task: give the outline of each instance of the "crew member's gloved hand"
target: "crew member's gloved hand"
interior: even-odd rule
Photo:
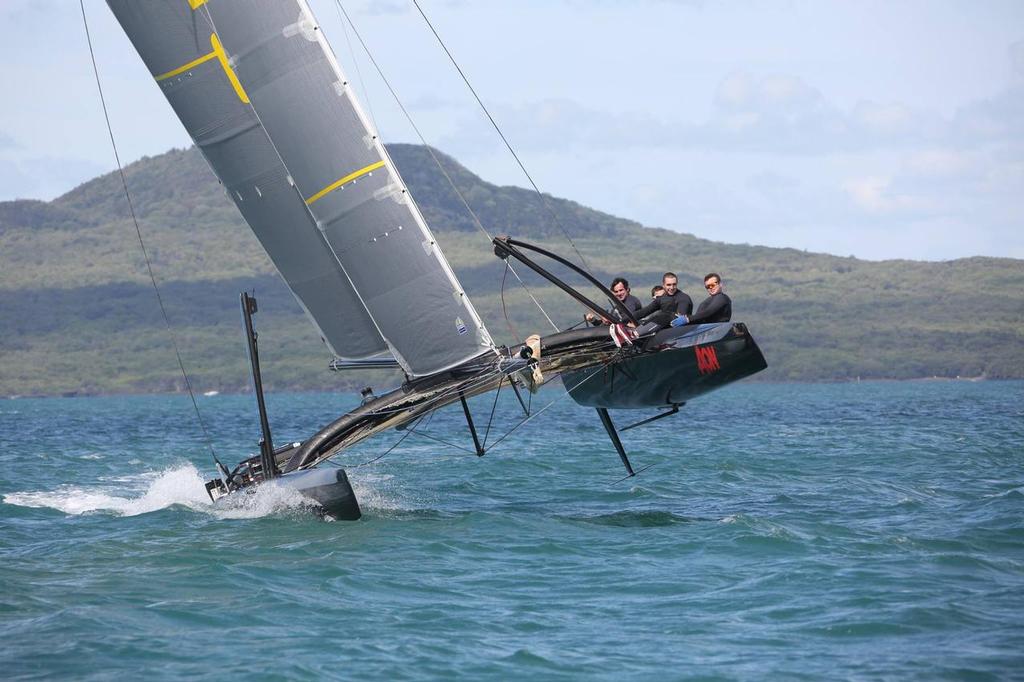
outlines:
[[[684,315],[679,315],[674,319],[672,321],[670,326],[675,327],[683,326],[689,323],[688,317]]]

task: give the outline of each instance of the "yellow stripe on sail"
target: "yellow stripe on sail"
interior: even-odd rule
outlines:
[[[227,55],[215,33],[211,35],[211,44],[214,51],[213,53],[218,59],[236,93],[242,102],[248,104],[250,101],[234,71],[229,63]]]
[[[324,196],[336,189],[360,177],[384,166],[385,162],[382,160],[367,166],[361,169],[347,175],[327,186],[312,196],[305,200],[306,204],[310,205]]]
[[[228,79],[239,98],[242,102],[248,104],[249,99],[228,60],[227,55],[216,35],[211,33],[211,44],[213,51],[168,72],[156,76],[154,80],[159,81],[168,79],[186,72],[201,64],[214,59],[218,60]]]
[[[191,10],[195,10],[199,7],[207,2],[207,0],[188,0],[188,5],[189,3]]]
[[[171,71],[159,75],[155,77],[155,81],[161,81],[181,74],[205,62],[217,57],[216,52],[211,52],[188,63]]]

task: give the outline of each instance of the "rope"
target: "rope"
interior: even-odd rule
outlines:
[[[127,203],[147,269],[163,319],[167,333],[173,347],[175,355],[204,438],[215,463],[220,464],[213,447],[212,442],[199,409],[192,386],[185,368],[181,354],[156,280],[151,261],[146,248],[129,190],[113,132],[99,74],[84,4],[84,0],[80,0],[80,7],[95,79],[112,148]]]
[[[575,244],[565,228],[537,185],[519,157],[469,81],[467,77],[453,56],[420,6],[418,0],[413,0],[413,3],[459,74],[507,148],[539,197],[542,205],[550,215],[576,253],[586,270],[591,269],[586,260]]]

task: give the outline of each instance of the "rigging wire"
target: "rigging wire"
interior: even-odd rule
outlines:
[[[422,416],[415,420],[406,432],[386,451],[374,458],[355,465],[350,465],[350,468],[359,468],[373,463],[381,459],[389,454],[393,451],[407,438],[412,434],[412,430],[423,418]]]
[[[223,467],[216,455],[212,442],[198,406],[194,391],[183,362],[182,356],[167,313],[155,276],[151,261],[144,241],[119,154],[102,87],[83,0],[80,0],[80,7],[94,75],[113,152],[127,203],[147,269],[163,319],[167,333],[173,347],[178,364],[204,438],[215,463]]]
[[[375,117],[372,104],[366,84],[366,82],[362,75],[358,60],[357,60],[354,48],[349,35],[346,22],[342,17],[342,12],[340,0],[336,0],[335,5],[345,38],[360,85],[363,92],[363,97],[367,104],[369,117],[375,133],[379,136],[380,132]]]
[[[416,8],[472,94],[492,125],[528,180],[540,199],[542,205],[550,215],[580,259],[585,269],[589,271],[591,269],[588,263],[573,241],[568,232],[548,202],[532,177],[474,88],[448,48],[428,18],[417,0],[412,0]]]
[[[502,379],[498,384],[495,394],[483,439],[482,446],[485,452],[486,450],[489,433],[490,432],[498,401],[504,381]],[[508,380],[513,381],[511,377]]]
[[[410,430],[417,435],[440,443],[469,454],[476,454],[474,451],[467,448],[440,438],[428,433],[420,431]]]
[[[521,338],[508,315],[505,298],[505,285],[508,271],[512,268],[507,259],[505,261],[505,268],[503,272],[502,281],[500,291],[500,298],[502,306],[502,311],[507,325],[514,338]]]
[[[484,453],[490,452],[500,443],[521,427],[556,404],[571,396],[572,391],[591,379],[615,360],[615,356],[597,366],[582,379],[571,387],[566,388],[564,392],[536,411],[532,411],[524,418],[515,424],[505,433],[494,441],[489,447],[485,446]],[[400,439],[383,453],[374,458],[352,466],[353,469],[376,462],[392,452],[412,433],[437,441],[456,449],[472,454],[478,454],[466,448],[446,441],[427,433],[420,431],[416,431],[417,426],[426,416],[428,425],[435,411],[441,408],[435,408],[426,415],[421,415],[414,420]],[[488,380],[495,374],[501,374],[499,372],[489,373]],[[453,390],[465,390],[464,386]],[[532,391],[530,397],[530,404],[532,408]],[[491,426],[489,421],[488,430]],[[542,385],[547,385],[547,381]]]
[[[598,372],[605,369],[613,360],[611,358],[609,361],[597,366],[585,377],[570,388],[567,388],[563,394],[554,399],[538,410],[528,415],[512,427],[509,431],[493,442],[487,452],[493,450],[496,446],[521,427],[550,408],[556,403],[561,401],[570,396],[571,392],[587,381],[596,376]],[[531,395],[531,405],[532,403],[532,393]]]
[[[494,239],[469,204],[463,193],[459,189],[451,176],[431,147],[385,75],[353,22],[339,0],[335,0],[336,7],[346,20],[374,67],[408,122],[427,151],[433,161],[447,181],[476,226],[487,238],[490,243]],[[530,297],[546,319],[556,331],[561,331],[515,270],[509,265],[514,275],[522,287]]]

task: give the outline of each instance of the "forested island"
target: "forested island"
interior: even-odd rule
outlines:
[[[873,261],[786,249],[719,243],[676,231],[648,227],[548,195],[544,204],[532,190],[489,184],[447,156],[436,153],[490,234],[507,234],[541,244],[576,261],[577,257],[562,231],[567,232],[599,279],[627,276],[641,300],[666,269],[678,273],[681,287],[697,301],[704,297],[700,278],[709,271],[721,272],[734,305],[734,320],[746,322],[766,354],[770,368],[756,379],[826,381],[944,377],[1024,378],[1024,260],[978,257],[943,262]],[[149,279],[117,173],[93,179],[51,202],[20,200],[0,203],[0,396],[182,391],[183,381]],[[182,356],[196,390],[245,391],[248,382],[237,305],[239,291],[254,290],[260,304],[261,357],[269,390],[354,388],[367,378],[329,372],[329,353],[197,151],[189,148],[142,159],[126,168],[132,198]],[[516,280],[510,276],[424,147],[398,144],[388,147],[443,249],[497,341],[507,344],[552,329]],[[561,328],[579,322],[580,306],[536,276],[524,277],[526,284]],[[373,381],[395,380],[376,374]]]

